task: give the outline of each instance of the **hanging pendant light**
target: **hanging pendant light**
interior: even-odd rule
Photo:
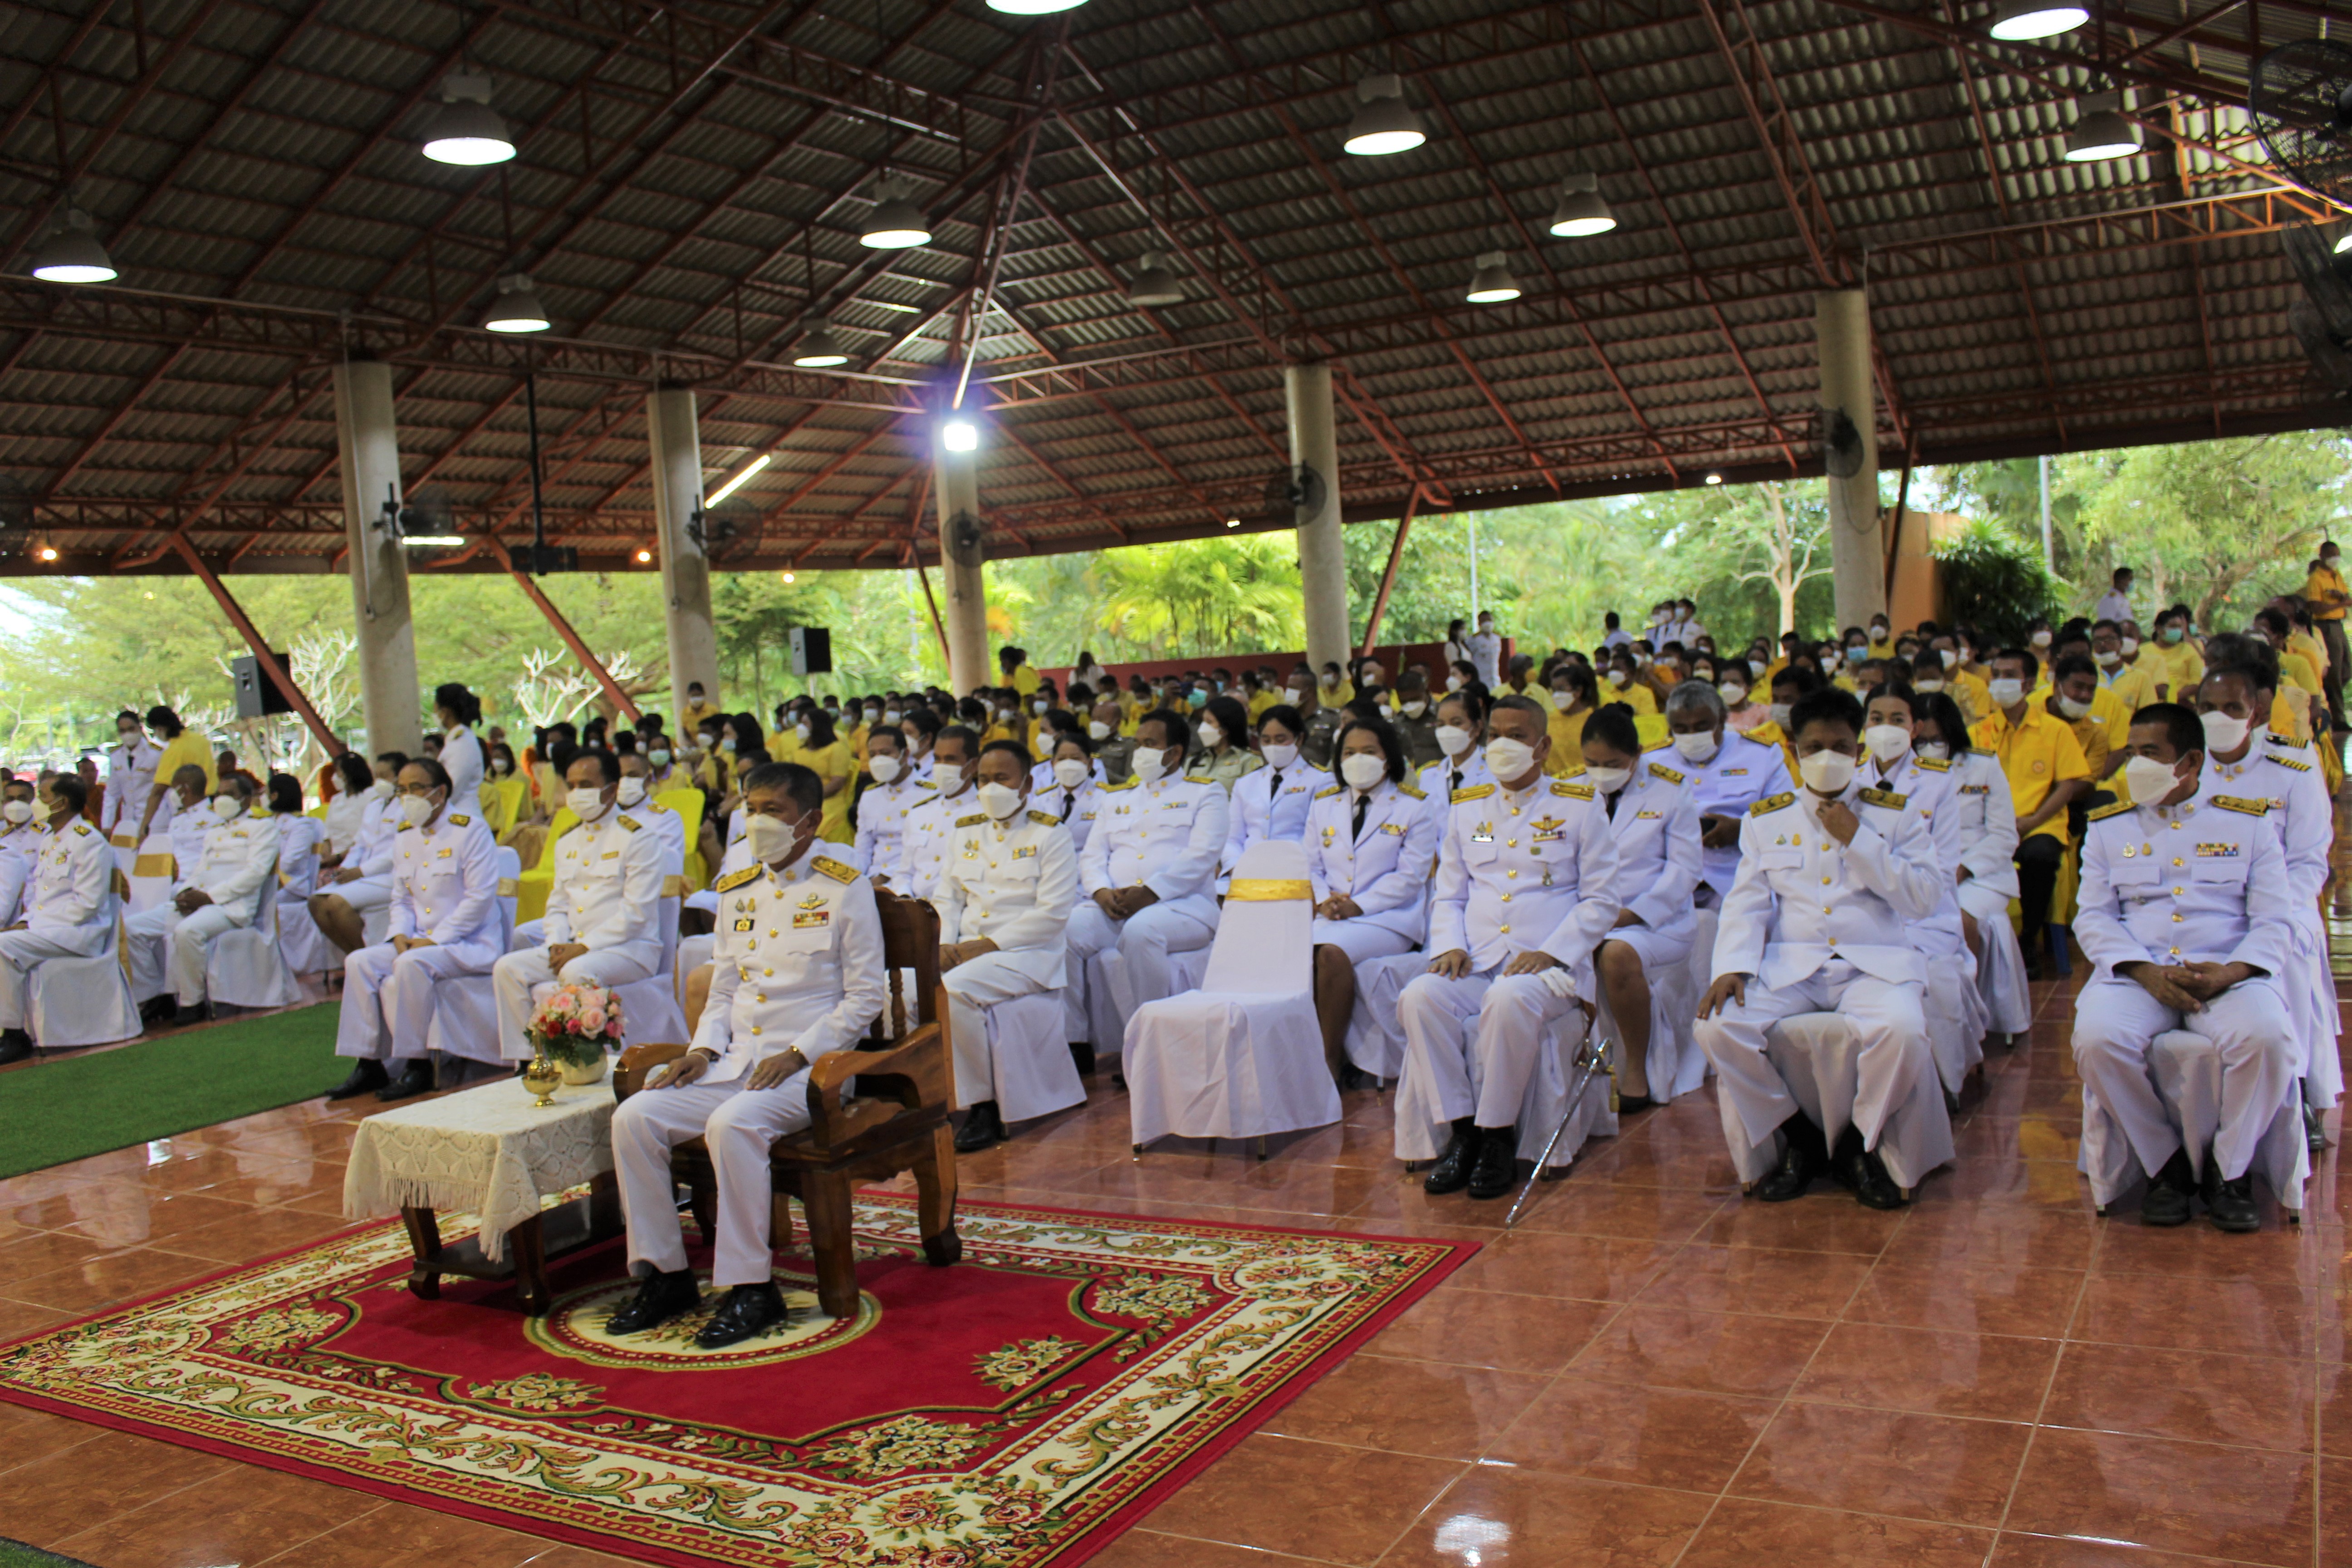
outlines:
[[[2077,100],[2080,115],[2066,135],[2065,161],[2075,163],[2104,161],[2136,155],[2144,150],[2140,130],[2119,112],[2122,100],[2121,93],[2087,94]]]
[[[827,368],[845,364],[849,358],[833,333],[831,321],[813,317],[805,323],[808,328],[793,357],[793,364],[804,368]]]
[[[1992,37],[2006,41],[2026,40],[2057,36],[2082,26],[2088,19],[2088,9],[2072,0],[2003,0],[1989,30]]]
[[[1504,251],[1488,251],[1475,257],[1474,278],[1465,297],[1468,302],[1482,304],[1503,303],[1520,298],[1522,292],[1508,268]]]
[[[503,333],[527,333],[549,330],[551,322],[528,275],[518,273],[499,278],[498,296],[482,320],[484,329]]]
[[[1402,101],[1402,80],[1395,74],[1374,74],[1360,79],[1356,89],[1360,101],[1351,120],[1344,144],[1345,151],[1352,154],[1370,156],[1387,155],[1408,151],[1423,144],[1427,138],[1420,115]]]
[[[95,237],[93,219],[80,208],[68,205],[58,214],[54,229],[33,247],[28,269],[33,277],[53,282],[87,285],[112,281],[119,274],[105,249]]]
[[[1137,307],[1165,307],[1182,303],[1185,295],[1160,252],[1154,249],[1144,252],[1127,291],[1128,303]]]
[[[1553,236],[1567,237],[1589,237],[1607,232],[1618,226],[1607,201],[1598,193],[1596,174],[1588,170],[1572,170],[1563,179],[1560,195],[1548,228]]]
[[[885,176],[877,186],[875,205],[862,227],[859,237],[862,244],[871,248],[892,249],[907,248],[929,244],[932,234],[923,212],[908,198],[904,183],[895,176]]]
[[[1072,9],[1083,4],[1086,0],[987,0],[988,8],[998,13],[1017,16],[1038,16],[1054,14]]]
[[[429,118],[421,150],[429,159],[452,165],[475,166],[513,160],[518,152],[502,117],[490,108],[490,79],[486,76],[458,73],[446,78],[442,89],[442,101]]]

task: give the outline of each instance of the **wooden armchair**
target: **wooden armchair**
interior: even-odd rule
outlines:
[[[887,1181],[910,1170],[917,1179],[920,1236],[927,1261],[940,1268],[960,1260],[963,1247],[954,1226],[957,1178],[950,1121],[954,1077],[939,960],[940,921],[929,903],[877,889],[887,975],[886,1011],[873,1022],[866,1048],[835,1053],[814,1064],[809,1076],[810,1127],[777,1140],[771,1151],[772,1247],[790,1246],[793,1232],[788,1199],[797,1195],[806,1210],[821,1310],[831,1317],[853,1316],[859,1306],[850,1198],[855,1184]],[[691,1207],[706,1238],[715,1235],[718,1185],[707,1148],[698,1137],[676,1147],[673,1173],[692,1193]],[[622,1054],[614,1077],[616,1097],[625,1100],[660,1065],[686,1053],[685,1044],[642,1044]],[[911,1018],[904,975],[914,975]]]

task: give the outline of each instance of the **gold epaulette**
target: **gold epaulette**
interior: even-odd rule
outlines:
[[[1400,781],[1397,785],[1398,790],[1411,798],[1417,800],[1423,800],[1426,798],[1425,793],[1410,784]]]
[[[92,830],[86,823],[77,822],[73,830],[79,835],[88,836]]]
[[[1333,784],[1318,792],[1313,798],[1318,799],[1327,798],[1342,794],[1346,786],[1342,784]]]
[[[936,791],[939,787],[935,780],[928,778],[914,781],[919,787]]]
[[[1184,782],[1199,784],[1212,784],[1217,782],[1213,778],[1206,775],[1184,775]]]
[[[1932,772],[1948,773],[1953,764],[1950,761],[1914,756],[1914,760],[1919,767]]]
[[[1454,790],[1450,793],[1449,803],[1457,803],[1482,798],[1494,794],[1496,787],[1493,784],[1481,784]]]
[[[2308,749],[2308,742],[2296,741],[2273,732],[2266,737],[2267,744],[2298,750]]]
[[[396,829],[395,834],[413,830],[415,825],[410,821],[404,819]]]
[[[1677,784],[1685,783],[1685,774],[1658,763],[1653,763],[1649,764],[1649,772],[1654,776]]]
[[[2093,810],[2088,813],[2086,821],[2096,822],[2129,811],[2134,808],[2132,803],[2118,801]]]
[[[713,885],[713,891],[723,893],[754,879],[761,872],[761,867],[753,865],[722,876]]]
[[[1864,788],[1860,793],[1860,798],[1865,803],[1897,810],[1903,809],[1906,804],[1906,798],[1903,794],[1878,788]]]
[[[641,825],[626,815],[617,816],[617,823],[625,830],[633,833],[641,830]]]
[[[1563,780],[1554,780],[1549,792],[1555,796],[1578,799],[1589,801],[1594,799],[1596,793],[1592,785],[1573,784]]]
[[[1131,774],[1126,780],[1116,783],[1107,783],[1098,787],[1107,792],[1117,792],[1138,787],[1139,781]]]
[[[1998,757],[1998,751],[1979,747],[1970,747],[1969,754],[1991,757]]]
[[[463,815],[454,815],[446,819],[452,826],[468,826],[471,820],[470,816]]]
[[[561,830],[556,836],[559,839],[572,832],[579,829],[587,825],[576,817],[574,821]]]
[[[988,820],[985,813],[981,813],[959,818],[954,826],[959,829],[981,826]]]
[[[2312,763],[2276,754],[2267,754],[2268,760],[2273,763],[2299,772],[2310,772],[2313,767]]]
[[[818,856],[810,862],[814,870],[833,879],[845,884],[853,881],[858,874],[854,868],[823,856]]]
[[[1050,814],[1033,810],[1027,814],[1029,820],[1042,826],[1062,826],[1061,818]]]
[[[1783,792],[1758,801],[1749,807],[1748,816],[1759,816],[1783,808],[1794,803],[1797,797],[1793,792]]]
[[[2250,799],[2216,795],[2211,797],[2211,803],[2221,808],[2260,817],[2266,815],[2271,808],[2271,803],[2265,799]]]

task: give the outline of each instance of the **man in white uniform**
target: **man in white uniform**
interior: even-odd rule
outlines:
[[[475,811],[453,812],[452,779],[438,762],[419,757],[401,770],[388,941],[347,955],[336,1055],[356,1060],[351,1075],[327,1097],[339,1101],[373,1089],[380,1100],[394,1101],[435,1088],[426,1039],[434,1016],[433,986],[442,979],[488,973],[500,956],[496,842],[490,828]],[[397,1078],[388,1075],[386,1061],[403,1063]]]
[[[615,795],[615,805],[645,824],[661,838],[664,848],[663,871],[667,896],[683,896],[683,876],[687,848],[684,820],[677,813],[650,797],[651,763],[643,753],[633,752],[619,754],[616,760],[621,774]]]
[[[1591,785],[1544,776],[1550,743],[1546,709],[1529,698],[1499,698],[1489,715],[1486,759],[1497,783],[1465,786],[1448,801],[1430,903],[1429,971],[1405,986],[1398,1008],[1406,1043],[1396,1118],[1452,1124],[1452,1135],[1423,1184],[1432,1194],[1463,1190],[1484,1201],[1509,1192],[1517,1174],[1517,1125],[1547,1032],[1574,1006],[1590,1014],[1595,991],[1591,955],[1619,914],[1618,853],[1608,818]]]
[[[857,796],[856,847],[862,855],[871,882],[897,892],[906,890],[910,881],[907,851],[908,823],[913,811],[937,795],[937,788],[909,765],[904,731],[896,725],[877,723],[866,736],[866,769],[875,783]]]
[[[580,751],[568,769],[566,804],[580,820],[557,841],[551,886],[541,927],[545,944],[512,951],[498,960],[492,971],[499,1002],[500,1054],[511,1060],[526,1060],[531,1053],[525,1036],[534,985],[554,979],[614,986],[646,978],[657,972],[661,959],[659,905],[668,852],[664,837],[615,805],[621,773],[615,757],[601,749]]]
[[[47,845],[43,826],[36,821],[35,792],[33,783],[9,776],[0,787],[0,928],[16,924],[26,903],[38,857]]]
[[[2267,797],[2228,794],[2205,768],[2205,735],[2196,714],[2180,704],[2158,702],[2137,710],[2128,733],[2124,781],[2137,805],[2119,803],[2090,813],[2074,930],[2094,971],[2076,1001],[2072,1050],[2087,1095],[2119,1123],[2149,1181],[2142,1223],[2172,1226],[2187,1222],[2199,1183],[2179,1130],[2157,1092],[2147,1058],[2155,1036],[2184,1027],[2212,1040],[2221,1056],[2219,1130],[2203,1160],[2203,1194],[2212,1223],[2223,1231],[2248,1232],[2260,1228],[2250,1170],[2263,1135],[2303,1070],[2303,1055],[2279,982],[2293,946],[2292,883]]]
[[[146,803],[152,794],[160,751],[147,739],[140,716],[125,709],[117,714],[118,744],[109,751],[109,775],[103,799],[101,827],[116,852],[117,868],[128,877],[139,848],[138,826]]]
[[[364,946],[366,916],[390,903],[394,837],[401,818],[393,802],[396,777],[408,760],[404,753],[390,752],[379,754],[373,763],[375,780],[362,808],[358,836],[341,854],[332,868],[322,873],[308,905],[320,934],[348,953]]]
[[[755,766],[742,783],[747,838],[755,863],[720,878],[716,974],[690,1049],[616,1109],[611,1127],[632,1271],[642,1279],[637,1296],[607,1322],[614,1334],[636,1334],[700,1306],[700,1294],[685,1249],[670,1168],[673,1146],[694,1137],[704,1138],[718,1176],[718,1218],[711,1279],[727,1295],[696,1339],[706,1349],[740,1342],[783,1321],[786,1308],[772,1275],[770,1149],[776,1139],[809,1125],[809,1068],[817,1058],[855,1046],[886,1001],[882,934],[871,884],[851,868],[813,850],[823,816],[823,783],[798,763]]]
[[[1479,681],[1491,690],[1501,684],[1500,662],[1503,640],[1496,629],[1495,616],[1491,611],[1480,611],[1476,618],[1476,629],[1469,640],[1470,658]]]
[[[931,891],[956,818],[970,812],[977,770],[979,736],[971,727],[959,724],[941,728],[934,742],[930,795],[909,809],[902,829],[900,855],[905,877],[890,886],[893,893],[908,897],[928,897]]]
[[[95,957],[108,951],[115,940],[114,905],[110,892],[115,866],[107,838],[84,818],[89,789],[78,776],[60,773],[46,783],[51,807],[24,920],[0,933],[0,1067],[31,1057],[35,1047],[27,1031],[27,985],[32,966],[48,958]]]
[[[273,816],[252,815],[256,789],[248,774],[225,774],[210,803],[214,821],[205,837],[201,861],[192,877],[184,865],[181,874],[188,883],[165,902],[132,917],[125,925],[134,996],[159,999],[163,1016],[206,1005],[205,970],[213,942],[226,931],[247,927],[257,918],[264,889],[277,876],[279,829]],[[165,997],[167,949],[171,997]]]
[[[997,741],[982,749],[975,810],[957,819],[930,900],[941,921],[941,964],[949,1002],[956,1074],[955,1106],[969,1112],[954,1142],[959,1152],[973,1152],[1008,1136],[1005,1124],[1049,1114],[1086,1100],[1075,1060],[1056,1030],[1041,1038],[989,1038],[986,1008],[1063,985],[1067,928],[1079,895],[1077,854],[1057,816],[1027,810],[1031,768],[1025,749],[1014,742]]]
[[[1863,786],[1858,781],[1864,709],[1852,693],[1828,687],[1801,698],[1790,713],[1804,790],[1772,795],[1752,806],[1741,828],[1739,871],[1722,908],[1709,985],[1695,1032],[1752,1148],[1779,1143],[1779,1164],[1752,1190],[1765,1203],[1801,1196],[1814,1175],[1833,1171],[1868,1208],[1895,1208],[1906,1201],[1874,1151],[1888,1117],[1909,1101],[1920,1074],[1935,1072],[1927,1035],[1923,959],[1903,937],[1904,926],[1932,915],[1948,886],[1928,826],[1898,794]],[[1800,1105],[1764,1050],[1769,1026],[1794,1014],[1842,1013],[1859,1040],[1858,1088],[1852,1108],[1823,1106],[1832,1121],[1842,1123],[1835,1151]]]
[[[1792,784],[1780,747],[1758,742],[1727,729],[1727,714],[1719,691],[1701,680],[1681,682],[1668,692],[1664,712],[1677,760],[1669,764],[1683,773],[1700,815],[1703,873],[1697,895],[1699,908],[1716,906],[1728,893],[1739,866],[1739,836],[1747,813],[1758,801],[1786,790]]]

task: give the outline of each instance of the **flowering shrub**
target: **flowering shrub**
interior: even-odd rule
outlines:
[[[623,1034],[622,1002],[613,990],[589,984],[562,984],[534,1008],[526,1026],[526,1035],[535,1051],[553,1060],[575,1066],[589,1066],[603,1058],[608,1042],[617,1042]]]

